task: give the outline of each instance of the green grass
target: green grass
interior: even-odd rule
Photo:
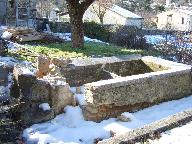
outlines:
[[[110,44],[110,45],[98,43],[88,42],[86,42],[84,48],[82,49],[73,49],[71,46],[70,42],[65,42],[67,43],[56,43],[46,44],[30,45],[26,45],[26,47],[32,50],[32,51],[46,55],[50,57],[62,57],[73,58],[82,57],[84,58],[92,56],[108,56],[127,55],[133,54],[150,55],[157,55],[159,54],[153,51],[128,49],[116,46]]]

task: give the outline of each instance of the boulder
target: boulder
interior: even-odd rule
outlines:
[[[42,78],[42,77],[47,75],[49,72],[50,59],[47,57],[41,55],[41,56],[38,57],[37,62],[37,69],[38,69],[37,73],[37,77]]]
[[[70,88],[68,84],[67,83],[64,85],[52,85],[50,91],[50,97],[52,104],[52,108],[54,109],[55,115],[62,113],[64,109],[67,105],[72,105],[73,98],[73,94],[70,90]]]

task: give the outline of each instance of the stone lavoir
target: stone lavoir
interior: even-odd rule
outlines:
[[[154,57],[147,56],[143,57],[139,55],[129,55],[131,56],[112,57],[98,58],[94,58],[86,60],[75,60],[69,65],[73,65],[71,69],[69,69],[64,73],[66,77],[67,82],[73,86],[84,85],[84,97],[86,104],[81,105],[83,113],[85,119],[98,122],[111,117],[115,117],[119,116],[123,112],[131,112],[135,111],[166,101],[182,98],[191,94],[192,85],[191,70],[191,66],[186,65],[173,62]]]
[[[128,56],[95,58],[79,59],[75,59],[71,60],[67,59],[54,59],[50,60],[46,58],[43,62],[43,58],[39,58],[38,66],[42,66],[36,72],[42,76],[39,78],[35,75],[28,75],[20,71],[21,68],[17,66],[14,70],[15,84],[15,89],[19,92],[17,97],[21,97],[24,106],[21,105],[16,111],[20,113],[20,117],[30,123],[35,123],[51,119],[58,114],[63,112],[64,107],[68,105],[76,105],[74,94],[71,92],[70,87],[77,87],[77,91],[80,86],[84,86],[84,93],[80,96],[84,97],[85,103],[80,104],[84,117],[87,120],[98,122],[111,117],[116,117],[120,115],[124,112],[132,112],[156,104],[166,101],[177,99],[190,95],[192,86],[191,85],[191,66],[186,65],[173,62],[154,57],[142,57],[139,55],[130,55]],[[43,103],[48,103],[51,109],[49,111],[43,112],[38,106]],[[28,119],[33,116],[35,119]]]

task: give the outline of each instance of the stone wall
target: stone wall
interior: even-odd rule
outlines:
[[[192,109],[190,109],[170,116],[154,122],[150,124],[144,126],[140,128],[135,129],[126,133],[122,135],[112,137],[108,139],[98,142],[98,144],[127,144],[144,143],[150,143],[146,140],[150,139],[152,139],[151,140],[160,138],[161,134],[162,133],[170,130],[171,129],[179,127],[188,123],[191,122],[192,116]]]
[[[113,57],[95,58],[83,59],[79,59],[73,60],[71,64],[70,63],[66,69],[66,67],[62,68],[62,65],[60,66],[62,70],[61,74],[62,73],[66,79],[67,83],[69,83],[71,87],[72,86],[80,86],[84,84],[98,81],[102,80],[113,79],[113,74],[117,75],[121,77],[147,73],[151,72],[156,71],[167,69],[168,68],[164,67],[151,63],[145,63],[141,60],[141,56],[139,55],[128,55],[130,56]]]
[[[66,83],[64,78],[56,76],[51,76],[49,75],[42,78],[37,78],[35,74],[26,73],[26,68],[25,68],[21,65],[16,65],[13,72],[14,78],[14,83],[12,87],[11,92],[12,97],[13,97],[17,98],[18,102],[18,106],[17,106],[13,109],[13,113],[18,120],[22,120],[23,123],[28,124],[32,124],[41,122],[46,121],[52,119],[57,115],[61,113],[63,113],[64,107],[65,107],[72,104],[73,96],[73,95],[68,84]],[[40,105],[42,105],[47,105],[44,107]]]
[[[91,83],[85,85],[85,98],[88,105],[82,106],[84,116],[87,120],[100,121],[107,118],[111,117],[115,117],[119,115],[123,112],[130,111],[134,111],[162,102],[181,98],[187,96],[191,94],[192,87],[191,85],[192,81],[191,72],[191,67],[185,65],[154,58],[147,60],[147,58],[144,58],[143,61],[153,62],[158,64],[162,62],[162,66],[169,67],[171,69],[162,71],[155,72],[132,76],[130,76],[113,79],[106,81],[105,80]]]

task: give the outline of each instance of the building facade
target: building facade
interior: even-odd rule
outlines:
[[[135,14],[130,11],[127,10],[120,7],[116,5],[113,5],[107,8],[106,7],[105,13],[103,19],[103,24],[116,25],[120,25],[135,26],[139,28],[142,28],[143,24],[143,19],[142,17]],[[95,11],[95,9],[100,9],[98,8],[96,3],[93,3],[88,9],[85,13],[83,19],[85,21],[89,21],[89,22],[93,21],[98,23],[102,23],[101,22],[98,15],[98,11]],[[94,8],[95,7],[97,8]]]
[[[161,13],[157,15],[157,28],[160,29],[167,29],[174,30],[187,31],[191,31],[192,29],[192,11],[188,9],[185,9],[178,8],[171,10]]]

